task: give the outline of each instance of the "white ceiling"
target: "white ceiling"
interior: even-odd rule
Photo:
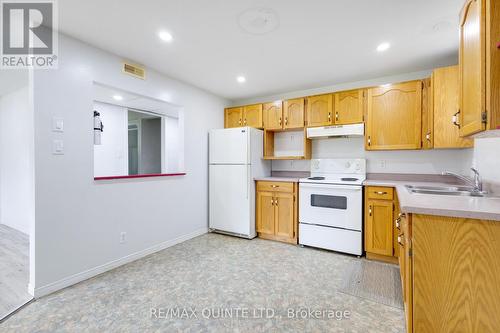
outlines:
[[[458,44],[458,16],[463,0],[314,0],[305,1],[275,0],[260,1],[244,0],[152,0],[148,1],[126,0],[59,0],[60,31],[106,50],[146,65],[172,77],[233,100],[372,78],[426,69],[455,62]],[[248,8],[271,8],[279,16],[279,27],[268,34],[258,35],[245,32],[238,24],[238,16]],[[156,34],[162,29],[170,31],[174,39],[171,44],[160,41]],[[380,54],[375,51],[378,44],[385,41],[392,43],[390,51]],[[237,84],[235,77],[243,74],[247,79],[246,84]]]

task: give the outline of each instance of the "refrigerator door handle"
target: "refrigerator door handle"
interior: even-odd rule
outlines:
[[[252,181],[248,178],[250,178],[250,174],[249,169],[250,171],[250,165],[248,165],[247,168],[247,175],[246,180],[247,178],[246,185],[247,188],[246,195],[247,200],[249,197],[249,186],[250,188],[249,182]]]

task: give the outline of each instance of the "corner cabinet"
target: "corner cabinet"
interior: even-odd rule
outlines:
[[[259,237],[261,238],[279,241],[293,244],[297,244],[298,215],[297,194],[297,183],[260,181],[257,181],[256,208],[256,229]]]
[[[421,135],[422,121],[422,98],[423,82],[419,80],[396,84],[390,84],[368,89],[367,108],[366,149],[369,150],[401,150],[420,149],[422,145]]]
[[[468,136],[489,129],[500,129],[500,51],[498,47],[500,32],[500,0],[467,0],[464,5],[460,17],[459,73],[460,77],[460,136]]]

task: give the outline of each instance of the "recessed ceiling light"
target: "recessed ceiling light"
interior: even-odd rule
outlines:
[[[113,98],[114,99],[118,101],[124,100],[122,99],[124,98],[120,95],[114,95]]]
[[[246,82],[246,78],[243,76],[238,76],[236,79],[238,83],[244,83]]]
[[[167,42],[171,42],[173,39],[173,37],[169,32],[165,31],[161,31],[158,33],[158,37],[163,41]]]
[[[385,42],[380,44],[379,44],[377,48],[378,53],[379,52],[383,52],[389,49],[391,45],[389,43]]]

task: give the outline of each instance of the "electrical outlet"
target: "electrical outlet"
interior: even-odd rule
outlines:
[[[380,167],[381,169],[385,169],[386,167],[386,161],[384,160],[380,160]]]
[[[126,242],[126,232],[121,232],[120,235],[120,243],[122,244]]]

